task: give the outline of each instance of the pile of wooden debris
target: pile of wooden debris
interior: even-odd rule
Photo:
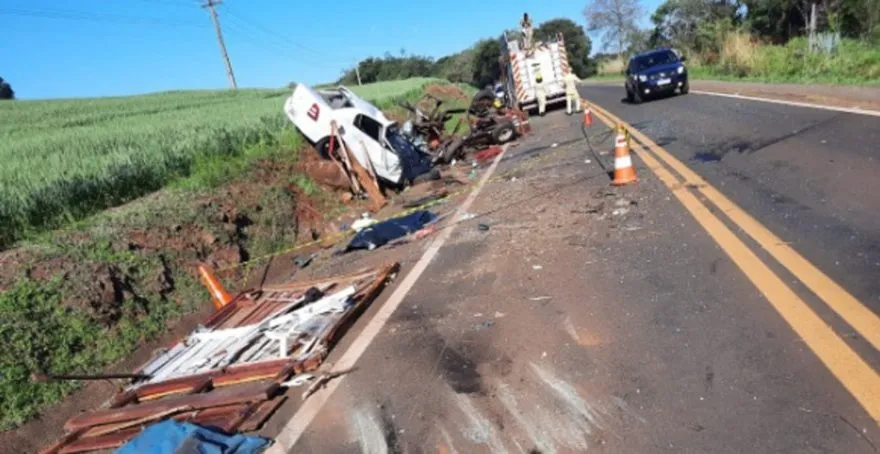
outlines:
[[[203,325],[138,369],[135,373],[141,376],[113,397],[104,408],[72,417],[65,425],[66,435],[41,452],[48,453],[78,453],[121,446],[150,424],[169,418],[215,427],[227,432],[244,432],[257,430],[284,401],[284,384],[294,376],[316,370],[325,358],[329,350],[364,309],[380,292],[397,268],[397,263],[344,276],[268,287],[240,294],[210,317]]]

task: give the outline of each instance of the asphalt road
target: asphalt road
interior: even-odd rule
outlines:
[[[650,137],[697,172],[847,289],[876,313],[880,313],[880,245],[880,153],[880,118],[839,112],[693,94],[671,97],[635,105],[625,104],[622,87],[582,87],[582,95],[618,116]]]
[[[287,435],[287,452],[451,453],[662,452],[766,452],[876,453],[879,427],[864,403],[874,397],[851,385],[859,382],[818,355],[815,341],[774,306],[775,296],[740,265],[729,241],[722,241],[680,201],[682,185],[672,188],[637,159],[639,183],[615,189],[582,138],[580,119],[557,112],[533,120],[535,133],[507,152],[496,172],[469,209],[477,218],[455,223],[447,240],[347,375],[303,429],[285,419],[304,412],[295,403],[265,429],[268,436]],[[583,88],[584,97],[615,113],[677,156],[876,313],[879,302],[880,217],[876,216],[876,157],[877,119],[692,95],[633,106],[620,103],[622,88]],[[724,224],[812,309],[865,363],[873,374],[861,375],[861,383],[876,383],[877,351],[788,271],[739,230],[737,224],[725,219]],[[356,258],[352,266],[392,257],[403,262],[402,279],[430,244],[431,239],[393,251],[377,250]],[[365,341],[361,331],[397,288],[389,288],[327,360],[332,365],[351,346]],[[603,163],[609,161],[613,140],[599,121],[591,130],[591,142]]]

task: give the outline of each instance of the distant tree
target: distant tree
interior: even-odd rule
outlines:
[[[472,71],[471,83],[481,88],[486,85],[493,84],[500,76],[501,71],[500,68],[501,45],[498,39],[484,39],[474,45],[474,57]]]
[[[654,27],[653,34],[648,37],[648,45],[655,47],[661,45],[668,45],[697,52],[717,52],[720,45],[721,37],[717,36],[718,22],[728,22],[732,25],[739,22],[738,12],[738,0],[667,0],[658,7],[651,17]]]
[[[362,83],[371,83],[381,81],[397,80],[415,77],[430,77],[434,68],[434,61],[429,57],[413,55],[398,57],[386,52],[383,58],[370,57],[359,62],[358,66]],[[341,84],[352,84],[357,83],[357,74],[354,68],[345,72],[337,82]]]
[[[3,78],[0,78],[0,100],[15,100],[15,95],[14,91],[10,85],[10,84],[4,81]]]
[[[583,13],[587,22],[587,30],[591,32],[602,32],[604,46],[607,50],[612,44],[616,44],[617,56],[622,58],[634,31],[638,30],[637,21],[642,14],[642,10],[638,0],[592,0],[585,8]]]
[[[434,63],[434,67],[431,72],[433,76],[449,80],[458,83],[472,83],[474,60],[475,53],[472,47],[461,52],[440,58]]]
[[[776,43],[785,43],[792,37],[803,34],[807,23],[798,6],[799,0],[741,0],[746,9],[746,23],[751,32],[760,37]]]
[[[539,25],[535,30],[535,37],[540,40],[545,40],[555,38],[558,33],[562,33],[565,41],[568,59],[570,65],[574,73],[580,77],[586,77],[595,73],[595,66],[589,57],[591,51],[592,43],[582,27],[568,19],[560,18],[547,21]]]

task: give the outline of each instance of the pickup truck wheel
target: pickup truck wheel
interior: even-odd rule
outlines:
[[[638,91],[638,87],[637,89],[633,91],[633,96],[632,103],[635,104],[639,104],[641,103],[643,99],[641,95]]]
[[[515,137],[516,133],[514,126],[510,123],[506,123],[501,125],[493,131],[492,135],[493,141],[499,144],[503,144],[511,141]]]
[[[626,89],[626,98],[628,102],[633,103],[634,103],[634,96],[632,92],[628,89]]]
[[[321,140],[314,145],[314,147],[318,154],[321,158],[327,160],[331,160],[329,149],[329,137],[328,137]],[[337,150],[334,150],[333,157],[339,160],[339,155]],[[333,147],[337,147],[340,145],[336,142]]]

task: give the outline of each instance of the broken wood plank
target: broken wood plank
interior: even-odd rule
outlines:
[[[161,420],[182,412],[185,412],[192,409],[191,407],[176,407],[150,416],[134,420],[113,424],[92,427],[83,434],[81,438],[88,438],[100,436],[139,426],[143,426],[147,424]]]
[[[249,432],[259,430],[277,410],[287,400],[287,396],[282,395],[263,402],[254,410],[238,429],[241,432]]]
[[[98,410],[94,412],[78,415],[68,420],[65,426],[65,430],[72,431],[93,426],[124,422],[150,416],[173,408],[186,406],[196,409],[202,409],[239,403],[266,401],[279,389],[279,384],[272,382],[261,382],[251,384],[221,388],[208,393],[179,396],[167,398],[119,408]]]
[[[66,446],[80,438],[87,429],[83,429],[71,432],[66,434],[60,438],[50,445],[45,447],[40,450],[39,454],[57,454]]]
[[[348,155],[353,170],[361,184],[366,190],[372,202],[371,211],[378,212],[383,206],[387,205],[387,201],[380,189],[377,180],[371,177],[369,171],[359,162],[351,149],[341,142],[341,149]],[[365,157],[369,159],[368,153]]]
[[[112,449],[123,445],[142,431],[142,428],[133,428],[110,434],[97,437],[85,438],[81,438],[74,441],[61,448],[59,454],[69,454],[93,451],[104,449]]]

